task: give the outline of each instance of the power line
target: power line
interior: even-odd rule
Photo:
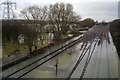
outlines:
[[[16,18],[15,17],[15,14],[13,10],[14,7],[16,10],[16,3],[14,2],[12,2],[8,0],[7,0],[4,2],[0,4],[3,5],[3,14],[2,18],[5,19],[9,19],[7,20],[12,19]]]

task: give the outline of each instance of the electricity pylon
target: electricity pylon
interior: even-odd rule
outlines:
[[[7,20],[12,19],[16,18],[15,17],[15,14],[13,10],[14,7],[16,10],[16,3],[14,2],[9,1],[9,0],[4,1],[6,2],[1,3],[1,6],[3,6],[3,14],[2,19],[9,19]]]

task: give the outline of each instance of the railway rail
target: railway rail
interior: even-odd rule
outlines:
[[[92,59],[92,56],[94,53],[96,46],[100,46],[100,51],[99,53],[101,58],[102,49],[103,45],[103,41],[106,40],[106,50],[107,54],[108,66],[108,72],[109,74],[108,75],[110,79],[109,61],[108,52],[107,45],[110,44],[109,35],[108,36],[109,30],[109,24],[105,25],[98,25],[96,26],[92,29],[85,33],[84,34],[83,36],[69,43],[54,51],[44,56],[24,67],[6,76],[3,77],[6,78],[10,78],[11,76],[16,74],[31,66],[32,65],[36,64],[38,62],[40,63],[38,64],[33,67],[29,69],[25,72],[24,72],[16,78],[21,78],[27,74],[34,70],[40,66],[44,64],[57,56],[61,54],[68,49],[79,43],[83,43],[82,44],[79,50],[82,51],[76,63],[73,67],[71,71],[69,73],[66,79],[67,80],[69,80],[78,66],[81,62],[85,56],[86,54],[87,56],[86,61],[82,70],[82,72],[79,77],[79,80],[82,80],[84,77],[84,75],[91,59]],[[98,66],[97,77],[99,74],[99,68]],[[101,63],[100,60],[101,61],[99,57],[99,64]]]
[[[86,52],[83,48],[83,51],[79,57],[79,58],[72,70],[66,79],[67,80],[69,80],[76,69],[78,65],[79,65],[83,58],[84,58],[85,54],[87,55],[87,58],[84,66],[82,70],[82,74],[81,72],[79,80],[82,80],[85,73],[86,69],[89,64],[90,60],[91,60],[92,56],[97,44],[99,45],[97,46],[101,45],[100,56],[101,54],[101,52],[103,44],[103,40],[106,40],[106,44],[107,58],[108,62],[109,60],[108,59],[107,42],[108,43],[110,44],[108,33],[109,31],[108,32],[109,28],[108,25],[106,28],[105,26],[107,25],[103,26],[102,24],[102,27],[99,27],[95,29],[100,29],[100,32],[99,33],[95,31],[97,31],[98,30],[94,31],[93,32],[92,36],[88,36],[94,39],[93,40],[91,39],[85,40],[87,41],[83,43],[83,45],[85,44],[89,44],[88,43],[89,40],[90,41],[89,48],[88,46]],[[94,45],[93,49],[92,50],[91,52],[91,47],[93,43],[95,40],[96,39],[97,39],[95,44]],[[108,72],[110,72],[109,67],[109,62],[108,63]],[[109,76],[110,79],[110,74],[108,74]],[[101,29],[99,28],[103,28]],[[81,48],[80,50],[82,50]],[[88,55],[87,53],[88,51]],[[86,45],[85,46],[86,48]]]
[[[20,78],[26,74],[35,69],[36,68],[45,63],[51,59],[62,53],[62,52],[75,45],[75,44],[77,44],[78,42],[80,42],[80,39],[84,38],[84,37],[81,37],[69,43],[68,44],[42,57],[43,57],[29,64],[30,64],[6,76],[4,78],[9,78],[10,76],[15,75],[17,73],[25,69],[30,66],[42,60],[45,59],[44,61],[41,62],[39,65],[32,68],[32,69],[26,72],[27,72],[20,76],[20,77],[17,78]],[[47,59],[48,56],[52,55],[50,58]],[[45,59],[46,58],[46,59]],[[46,59],[47,59],[47,60]]]

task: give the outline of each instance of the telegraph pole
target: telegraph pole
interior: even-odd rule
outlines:
[[[7,0],[4,2],[0,4],[3,5],[3,14],[2,18],[5,19],[9,19],[7,20],[15,18],[15,12],[14,14],[13,8],[17,9],[16,8],[16,3],[14,2],[12,2],[8,0]]]
[[[120,0],[118,3],[118,17],[120,20]]]

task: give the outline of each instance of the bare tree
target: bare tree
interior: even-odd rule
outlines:
[[[28,20],[46,20],[47,16],[47,6],[41,7],[40,7],[36,5],[32,6],[31,6],[22,10],[21,13],[24,18]]]
[[[46,6],[42,7],[40,7],[36,5],[33,6],[31,6],[22,10],[21,13],[21,14],[25,19],[30,20],[34,20],[32,21],[38,20],[42,21],[41,22],[40,24],[35,24],[37,23],[32,24],[28,24],[28,28],[24,30],[28,30],[26,32],[30,31],[28,32],[30,33],[26,35],[26,40],[28,44],[28,46],[30,47],[30,51],[32,46],[33,46],[33,41],[36,41],[38,37],[39,39],[40,37],[40,39],[43,44],[43,39],[42,39],[44,35],[44,29],[45,31],[44,26],[47,25],[42,22],[45,21],[47,20],[47,7]],[[32,36],[33,35],[35,36]]]
[[[52,29],[53,29],[54,38],[55,40],[59,40],[63,37],[62,36],[67,34],[67,30],[68,31],[73,28],[75,22],[77,22],[81,19],[80,18],[73,10],[73,6],[71,4],[57,3],[53,5],[51,5],[50,4],[49,9],[48,16],[49,24],[50,24]]]
[[[54,40],[58,40],[57,41],[62,39],[65,36],[67,36],[67,32],[74,29],[76,21],[77,22],[79,22],[80,18],[79,15],[76,14],[73,10],[73,6],[71,4],[57,3],[53,5],[48,6],[50,7],[48,9],[46,6],[42,7],[36,6],[37,5],[31,6],[22,10],[21,13],[24,18],[28,20],[39,20],[47,22],[49,22],[49,26],[46,27],[44,23],[40,23],[39,25],[35,23],[33,25],[29,25],[29,28],[32,27],[31,29],[36,29],[36,32],[38,33],[37,37],[38,35],[40,39],[43,44],[43,39],[45,36],[47,30],[47,33],[51,33],[52,31],[54,38]],[[31,34],[32,33],[28,34],[31,35]]]

